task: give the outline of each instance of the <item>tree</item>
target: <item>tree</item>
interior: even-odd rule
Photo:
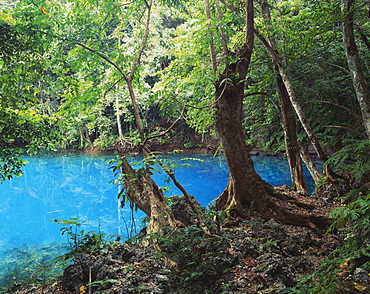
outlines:
[[[151,18],[153,6],[153,1],[142,1],[119,5],[104,1],[86,1],[58,2],[51,6],[42,6],[42,3],[33,3],[28,6],[18,2],[17,21],[25,23],[31,27],[33,32],[44,39],[39,41],[41,45],[47,41],[51,42],[49,50],[60,53],[49,58],[62,72],[54,72],[56,83],[70,86],[62,94],[64,101],[59,115],[67,114],[75,126],[80,123],[79,132],[83,140],[90,141],[89,124],[93,123],[104,108],[95,108],[106,96],[109,90],[115,90],[122,81],[131,105],[139,135],[139,142],[144,145],[147,139],[140,111],[137,97],[143,80],[138,74],[150,32]],[[133,202],[149,216],[148,232],[153,233],[157,232],[166,225],[175,226],[175,221],[162,192],[151,178],[150,166],[146,164],[143,169],[135,170],[129,165],[122,148],[124,143],[122,129],[120,127],[119,142],[122,145],[118,148],[121,159],[118,165],[127,196]],[[115,100],[118,113],[120,108],[118,96]],[[148,154],[147,149],[143,148],[145,159]],[[64,19],[63,23],[58,22],[59,17]],[[117,125],[121,123],[118,114]],[[95,118],[90,114],[95,112]],[[103,89],[108,85],[108,90]],[[65,63],[69,64],[64,68]],[[118,95],[116,90],[114,94]]]
[[[230,174],[229,181],[226,189],[219,197],[216,201],[216,208],[228,211],[230,216],[248,218],[252,208],[257,211],[265,218],[273,218],[282,222],[292,224],[309,226],[313,228],[326,222],[324,217],[315,215],[304,215],[299,212],[293,212],[286,203],[271,185],[262,180],[255,170],[249,154],[249,149],[245,142],[245,137],[242,126],[243,105],[245,85],[245,81],[252,53],[254,37],[254,9],[252,0],[247,0],[245,3],[246,18],[245,41],[242,47],[235,52],[230,52],[228,58],[232,62],[226,63],[225,70],[220,74],[216,83],[215,100],[216,111],[215,118],[215,128],[221,140],[224,153]],[[272,198],[274,194],[277,195],[277,199]]]
[[[173,75],[166,80],[171,92],[161,104],[162,108],[173,114],[179,111],[191,125],[203,132],[213,123],[220,138],[230,172],[229,186],[216,202],[217,207],[227,210],[230,215],[247,217],[251,209],[256,209],[267,218],[272,216],[284,222],[312,226],[319,225],[323,219],[286,208],[288,201],[270,185],[263,181],[255,171],[246,145],[243,124],[243,105],[246,96],[253,95],[246,80],[252,56],[255,31],[253,1],[246,1],[244,6],[237,3],[235,7],[224,1],[216,2],[215,8],[206,4],[206,16],[202,3],[193,3],[189,9],[192,14],[180,15],[190,21],[179,27],[184,36],[190,37],[185,47],[181,47],[172,58],[169,69],[179,75]],[[153,6],[151,2],[141,1],[117,5],[104,1],[76,1],[72,4],[65,2],[43,7],[41,2],[19,7],[17,14],[20,22],[32,24],[32,30],[44,36],[50,43],[50,52],[59,52],[50,58],[52,65],[62,65],[64,72],[55,79],[61,90],[66,87],[65,91],[61,91],[62,109],[60,115],[66,114],[82,139],[91,140],[91,129],[104,125],[95,119],[104,112],[106,106],[115,109],[108,121],[114,120],[120,141],[123,141],[123,128],[119,128],[122,121],[120,112],[123,98],[129,101],[135,124],[138,128],[138,141],[144,151],[148,149],[147,143],[153,136],[147,134],[143,120],[143,108],[148,100],[141,100],[147,92],[142,92],[148,55],[148,45],[153,46],[151,35]],[[127,195],[152,218],[148,231],[155,232],[168,221],[171,226],[175,223],[169,211],[163,195],[150,177],[151,170],[147,160],[142,169],[135,171],[127,161],[121,148],[122,160],[119,164]],[[241,23],[239,10],[246,12],[246,21]],[[95,97],[110,98],[106,105],[99,106],[104,100]],[[61,25],[58,21],[61,17],[65,20]],[[175,39],[172,46],[178,46]],[[284,84],[289,94],[289,87]],[[51,76],[58,74],[52,71]],[[189,107],[183,111],[184,105]],[[113,128],[107,123],[107,128]],[[232,51],[228,48],[237,48]]]
[[[253,163],[250,157],[243,126],[244,114],[243,107],[245,99],[253,96],[262,91],[252,91],[247,75],[251,60],[254,32],[253,5],[252,1],[246,1],[245,5],[234,6],[224,1],[219,1],[224,5],[220,7],[223,15],[219,16],[217,5],[208,9],[207,0],[204,7],[197,3],[193,3],[189,8],[194,19],[179,27],[177,31],[178,36],[175,40],[176,44],[182,50],[173,50],[175,58],[170,64],[157,88],[163,91],[168,87],[166,98],[173,97],[175,102],[193,106],[187,109],[186,115],[193,119],[188,122],[198,127],[205,125],[202,130],[214,127],[221,141],[221,146],[226,159],[230,174],[229,182],[225,190],[216,201],[216,207],[226,211],[230,217],[248,217],[252,209],[261,213],[266,218],[274,218],[286,223],[306,225],[313,227],[322,223],[326,223],[325,217],[312,215],[297,208],[300,204],[300,200],[294,200],[289,204],[283,193],[276,191],[272,186],[261,179],[254,169]],[[242,17],[240,11],[245,11],[248,7],[246,21],[241,22]],[[215,87],[213,102],[210,100],[212,87]],[[294,210],[292,203],[298,204]],[[217,17],[212,17],[212,12],[217,15]],[[225,50],[225,39],[228,43]],[[225,69],[220,72],[221,65]],[[228,48],[234,48],[233,52]]]
[[[370,90],[363,71],[357,47],[355,40],[354,31],[354,9],[355,0],[342,0],[342,11],[344,16],[343,27],[343,44],[345,49],[348,65],[351,75],[353,81],[353,85],[361,111],[363,123],[368,138],[370,138]]]
[[[305,114],[301,107],[288,74],[284,66],[284,61],[281,56],[277,49],[276,42],[273,37],[269,34],[268,41],[257,31],[257,36],[266,48],[271,55],[278,70],[280,74],[282,80],[286,89],[291,102],[300,121],[312,145],[317,153],[318,157],[325,163],[327,161],[328,157],[325,152],[317,138],[316,134],[311,127]],[[267,1],[261,1],[262,10],[266,24],[270,27],[271,18],[269,10],[269,5]],[[325,175],[332,177],[332,173],[327,165],[325,165]]]
[[[303,194],[307,194],[307,187],[304,176],[302,162],[300,152],[300,145],[298,141],[296,120],[293,107],[290,101],[288,93],[284,84],[281,77],[276,77],[276,84],[278,95],[280,99],[285,142],[286,149],[286,153],[288,160],[292,181],[292,186],[293,190]]]
[[[303,194],[307,194],[307,188],[304,177],[301,157],[300,154],[300,148],[297,135],[297,126],[294,111],[287,88],[279,72],[279,66],[273,58],[274,64],[274,73],[280,75],[276,77],[276,83],[277,91],[280,103],[280,108],[284,133],[286,154],[288,159],[292,181],[293,190]],[[268,1],[261,1],[262,14],[266,27],[271,28],[272,24],[270,11]],[[274,51],[278,52],[276,41],[269,35],[269,44]]]
[[[245,209],[252,201],[255,195],[261,195],[265,194],[264,185],[269,188],[267,184],[262,181],[255,171],[252,161],[249,155],[249,150],[245,142],[245,138],[242,126],[242,111],[244,96],[245,80],[252,53],[254,37],[254,14],[253,1],[246,1],[246,25],[245,42],[242,48],[236,53],[230,56],[230,60],[237,60],[228,64],[216,83],[215,99],[216,105],[215,125],[216,131],[220,138],[230,174],[228,185],[226,189],[216,201],[216,209],[235,210],[237,214],[245,218],[249,217],[249,212]]]

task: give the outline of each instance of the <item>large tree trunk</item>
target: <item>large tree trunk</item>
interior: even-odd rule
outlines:
[[[231,57],[234,61],[237,57],[237,62],[228,64],[216,83],[216,108],[215,127],[220,138],[230,175],[227,187],[215,202],[216,209],[226,210],[230,217],[239,217],[248,218],[251,210],[256,210],[266,219],[273,218],[283,223],[311,227],[318,230],[321,225],[329,223],[323,215],[311,213],[313,206],[307,205],[276,190],[256,173],[254,166],[249,154],[249,150],[245,142],[245,138],[242,126],[242,115],[246,73],[248,69],[252,52],[254,32],[253,9],[253,0],[246,0],[246,38],[244,46]],[[301,212],[303,207],[305,211]]]
[[[246,0],[247,17],[246,22],[246,40],[245,44],[238,54],[236,52],[232,59],[238,58],[238,62],[228,64],[216,83],[216,109],[215,128],[221,140],[224,153],[230,174],[228,186],[216,201],[216,209],[226,209],[231,213],[235,213],[245,218],[249,216],[248,208],[256,195],[266,194],[263,184],[266,184],[255,171],[249,152],[242,127],[242,115],[245,83],[244,82],[249,65],[253,46],[253,30],[254,26],[253,13],[253,0]]]
[[[352,77],[353,83],[357,98],[361,111],[362,116],[363,124],[365,128],[367,136],[370,140],[370,90],[365,77],[361,64],[354,36],[354,23],[353,25],[354,17],[353,9],[354,0],[343,0],[342,7],[342,11],[345,17],[343,24],[343,41],[349,68]]]
[[[285,141],[286,151],[287,156],[289,165],[292,182],[292,186],[293,190],[298,192],[302,194],[307,194],[307,187],[303,172],[302,160],[300,154],[300,149],[298,140],[297,136],[297,132],[296,119],[294,114],[294,110],[291,104],[288,93],[284,84],[281,78],[277,76],[276,81],[277,91],[280,99],[281,105],[281,109],[283,125]]]

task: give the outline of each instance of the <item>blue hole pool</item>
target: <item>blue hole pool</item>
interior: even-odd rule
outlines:
[[[40,248],[51,248],[47,245],[56,242],[67,242],[67,237],[60,234],[61,225],[57,224],[53,219],[66,220],[72,218],[78,218],[87,221],[86,229],[107,234],[118,234],[124,237],[130,236],[140,229],[140,222],[144,215],[140,211],[132,212],[128,204],[120,208],[120,202],[117,198],[118,188],[110,182],[114,179],[112,171],[106,161],[114,156],[109,156],[77,154],[67,155],[24,157],[29,162],[25,167],[23,176],[9,180],[0,185],[0,266],[9,265],[9,260],[4,260],[14,248],[21,248],[25,246],[40,246]],[[228,178],[227,166],[222,156],[215,157],[208,155],[176,155],[164,157],[177,165],[176,172],[177,180],[204,206],[210,204],[223,190],[226,186]],[[256,169],[263,179],[276,186],[286,184],[291,185],[288,165],[285,158],[277,157],[253,157]],[[156,172],[153,177],[159,186],[168,188],[167,196],[181,194],[171,183],[166,181],[166,177],[163,172]],[[311,193],[314,189],[312,180],[307,173],[307,177]],[[141,159],[137,157],[130,157],[129,161],[134,162]]]

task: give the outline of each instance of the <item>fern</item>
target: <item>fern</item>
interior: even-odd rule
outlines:
[[[346,141],[347,145],[340,150],[334,153],[328,161],[328,164],[332,165],[336,169],[346,172],[350,177],[353,181],[357,182],[362,183],[370,179],[370,140],[366,140],[358,141]]]

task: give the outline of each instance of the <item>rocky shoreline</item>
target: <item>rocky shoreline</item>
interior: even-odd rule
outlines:
[[[320,265],[342,242],[342,236],[329,234],[319,236],[309,228],[282,225],[273,220],[264,220],[255,212],[250,220],[237,222],[233,226],[214,228],[217,232],[211,236],[206,236],[194,225],[171,232],[159,238],[154,246],[142,246],[140,238],[117,244],[103,250],[85,250],[75,255],[72,264],[65,269],[62,277],[46,286],[28,286],[18,289],[14,294],[42,293],[47,294],[80,294],[87,293],[126,294],[142,293],[161,294],[210,293],[259,294],[290,293],[288,289],[297,286],[303,276],[310,276]]]
[[[217,240],[208,240],[208,250],[213,250],[214,255],[208,252],[208,268],[202,268],[201,274],[194,276],[183,276],[178,273],[180,265],[171,263],[167,258],[161,257],[154,248],[138,246],[128,243],[117,244],[106,252],[89,251],[81,253],[75,256],[73,265],[66,268],[63,276],[54,285],[42,288],[35,286],[18,290],[15,294],[38,293],[55,293],[64,294],[87,293],[120,293],[124,294],[145,293],[159,294],[172,293],[228,293],[267,294],[278,293],[286,288],[295,286],[303,275],[312,273],[339,242],[336,237],[331,235],[320,237],[307,228],[283,226],[272,220],[257,223],[253,225],[242,223],[233,228],[224,228]],[[228,242],[227,246],[218,246],[212,249],[210,244],[219,244],[220,240]],[[198,265],[189,266],[189,270],[199,273]]]

